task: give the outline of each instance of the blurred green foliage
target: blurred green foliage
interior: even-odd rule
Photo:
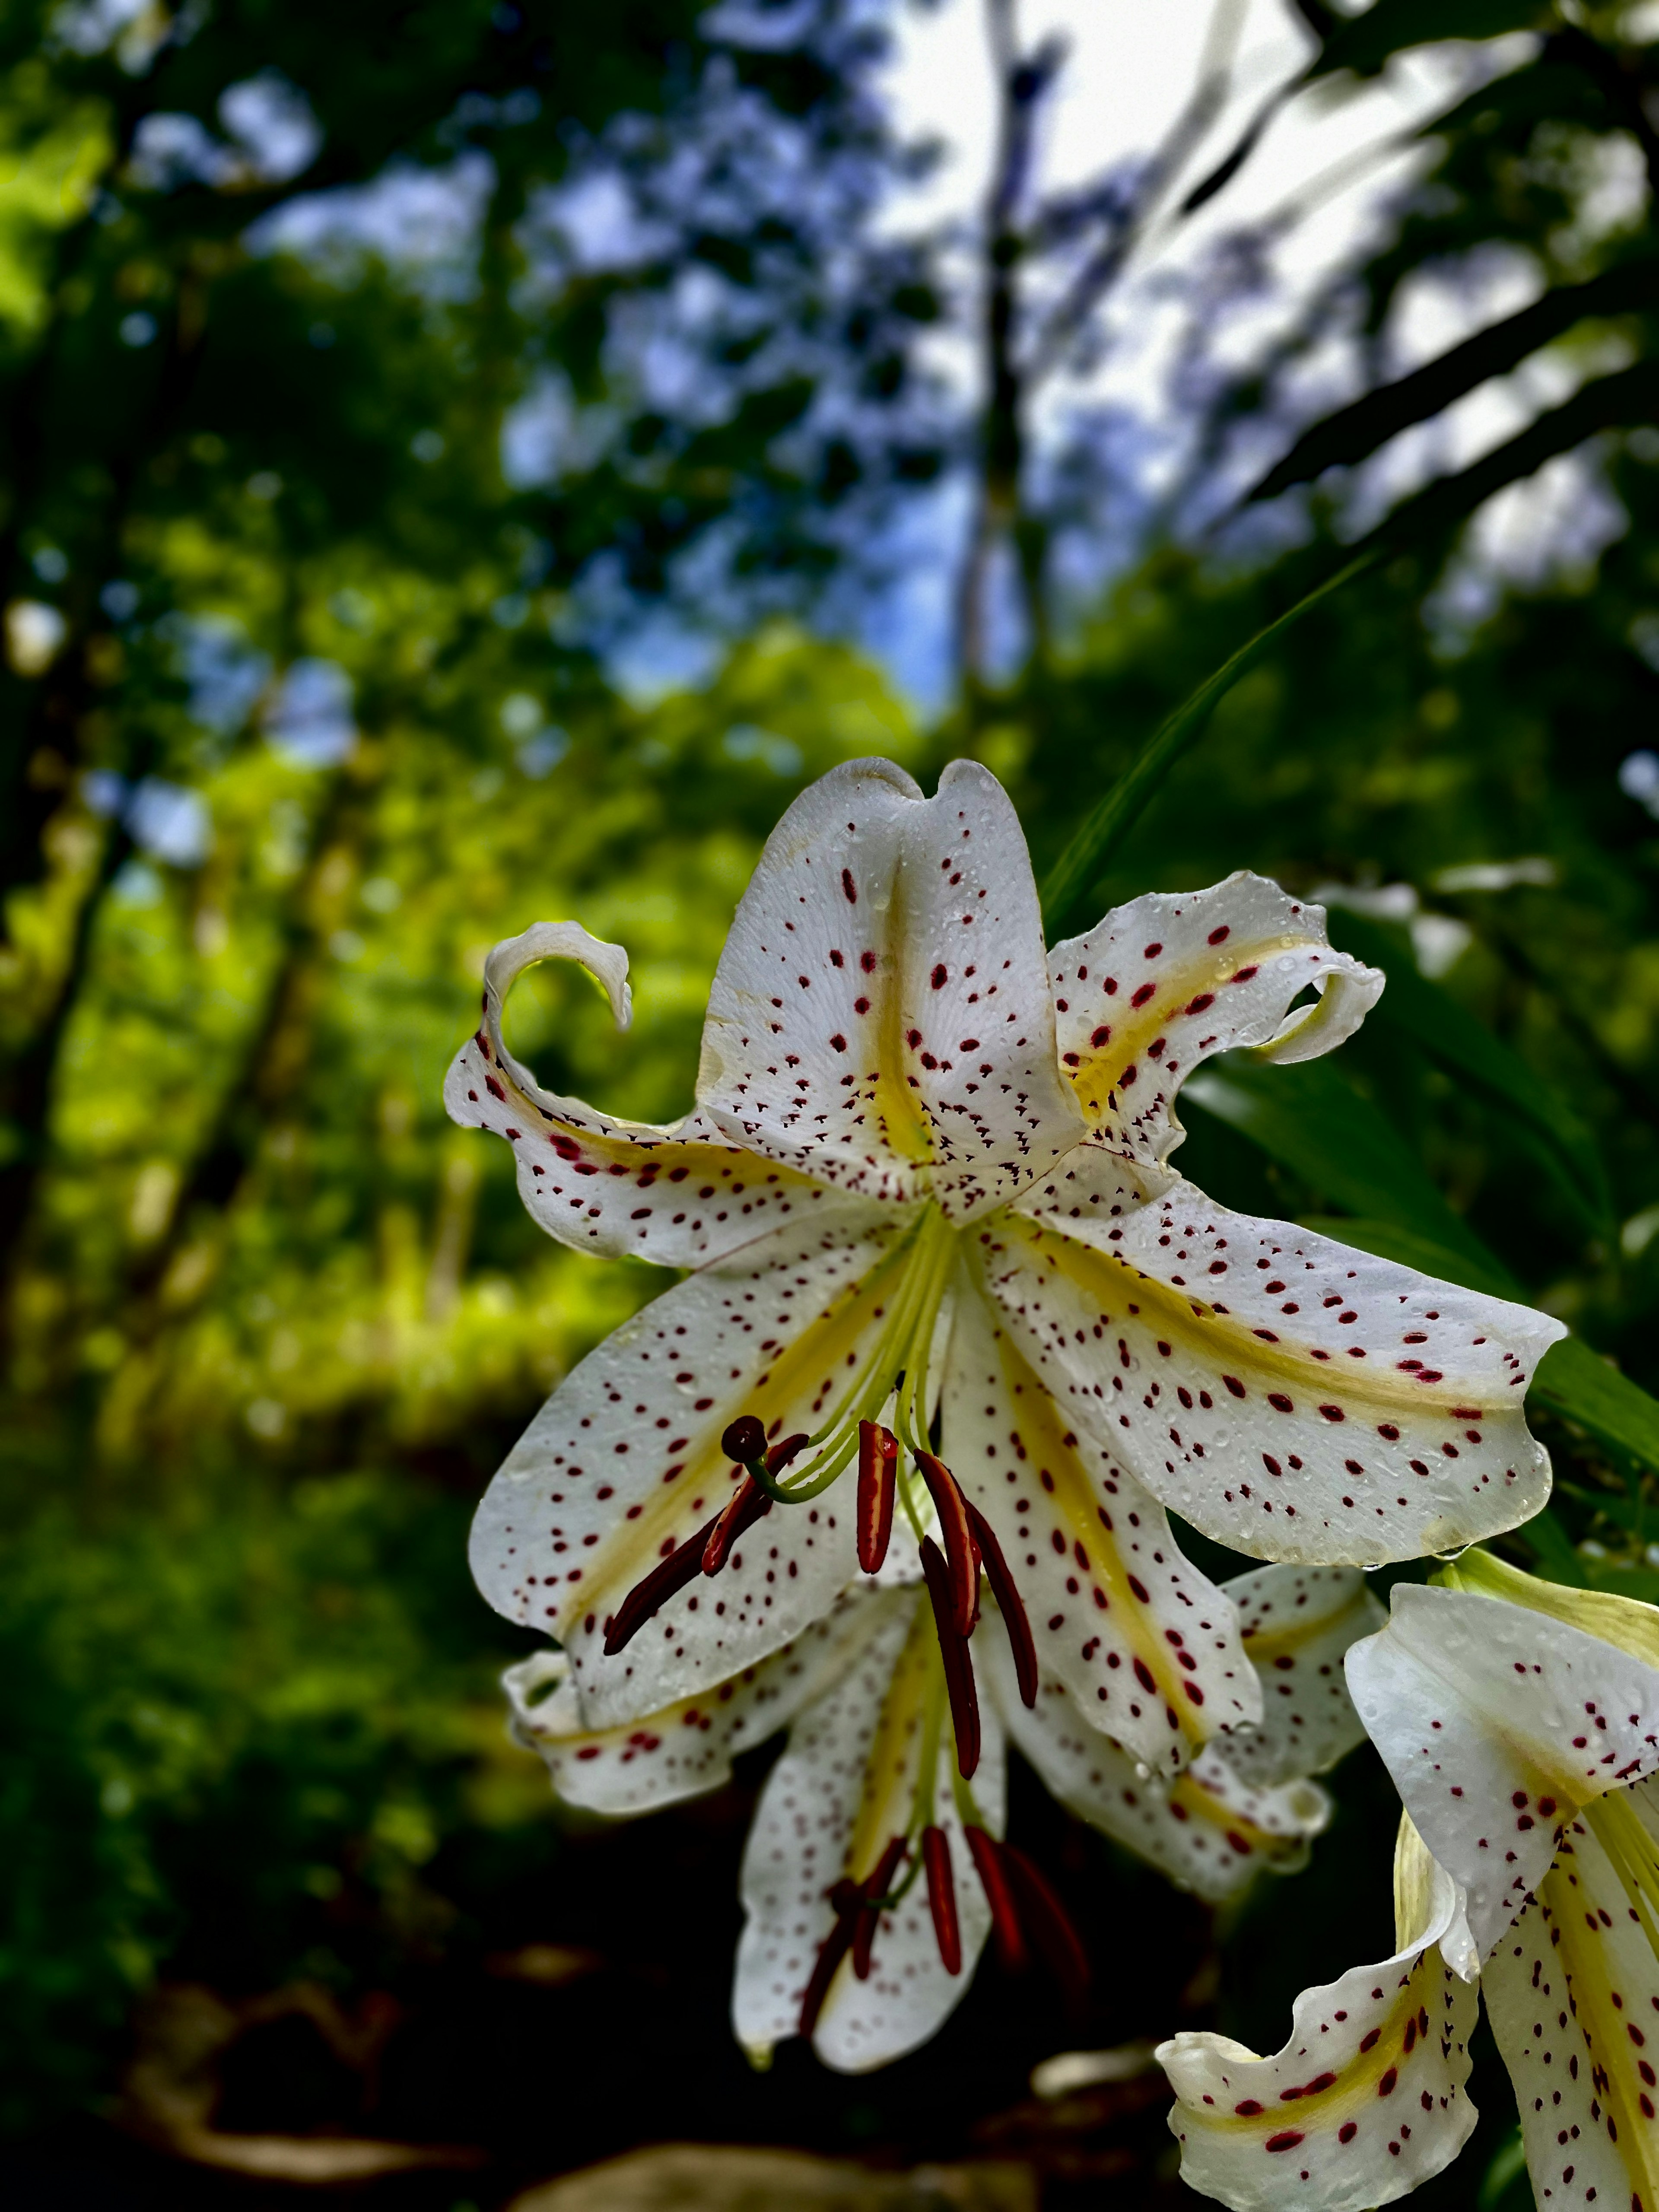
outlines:
[[[928,727],[877,669],[808,623],[809,591],[942,453],[917,345],[945,307],[926,258],[879,242],[866,222],[901,162],[870,102],[865,12],[822,5],[793,39],[742,42],[672,0],[635,0],[607,15],[509,6],[361,12],[347,40],[320,8],[11,11],[0,45],[0,297],[9,671],[0,680],[7,938],[0,951],[5,1353],[0,1462],[0,2121],[23,2127],[108,2088],[132,1999],[159,1976],[253,1992],[302,1976],[349,1995],[483,1940],[457,1849],[549,1875],[558,1850],[537,1772],[503,1743],[493,1674],[519,1648],[465,1579],[470,1503],[543,1394],[661,1279],[552,1248],[523,1216],[503,1150],[448,1128],[438,1102],[495,939],[564,915],[630,949],[637,1017],[625,1038],[581,977],[529,977],[511,1007],[514,1043],[550,1083],[651,1120],[690,1105],[706,987],[760,843],[794,792],[839,759],[882,752],[924,776],[970,749],[1014,792],[1041,872],[1193,686],[1341,562],[1342,502],[1324,482],[1273,559],[1154,547],[1077,632]],[[1606,547],[1496,585],[1439,522],[1305,617],[1240,681],[1087,889],[1091,905],[1256,867],[1333,902],[1333,933],[1391,967],[1396,987],[1339,1059],[1306,1070],[1221,1069],[1194,1089],[1182,1166],[1222,1200],[1507,1275],[1647,1389],[1659,1389],[1659,828],[1623,765],[1651,740],[1659,684],[1659,441],[1609,431],[1586,465],[1617,520]],[[1499,243],[1532,256],[1540,285],[1584,283],[1651,247],[1642,192],[1599,216],[1609,149],[1639,173],[1653,149],[1561,31],[1468,102],[1381,251],[1302,334],[1310,352],[1346,311],[1370,343],[1415,271],[1454,280]],[[1517,1558],[1658,1598],[1659,1492],[1639,1431],[1584,1414],[1580,1395],[1537,1400],[1561,1479],[1555,1518],[1515,1542]],[[1316,1949],[1369,1850],[1386,1920],[1386,1835],[1359,1777],[1338,1855],[1251,1906],[1230,1939],[1248,1972],[1224,1999],[1237,2031],[1272,2048],[1293,1990],[1339,1963]],[[479,179],[474,246],[410,257],[278,224],[311,194],[366,188],[393,161],[428,181]],[[549,244],[550,198],[574,175],[627,188],[655,228],[598,266]],[[615,656],[668,608],[702,622],[708,677],[627,691]],[[1214,437],[1269,422],[1302,343],[1216,402]],[[553,407],[558,460],[532,479],[502,459],[529,402]],[[298,88],[316,144],[287,174],[270,135]],[[236,139],[232,90],[264,82],[265,139]],[[1637,307],[1610,326],[1621,363],[1646,358],[1653,318]],[[719,285],[717,310],[680,313],[690,275]],[[1562,341],[1595,373],[1605,319]],[[644,368],[677,347],[672,404]],[[1616,48],[1623,10],[1578,11]]]

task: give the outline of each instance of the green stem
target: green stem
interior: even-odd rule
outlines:
[[[1049,872],[1041,893],[1046,931],[1051,942],[1070,925],[1085,894],[1178,760],[1197,739],[1215,705],[1297,621],[1331,595],[1377,564],[1386,549],[1377,546],[1352,560],[1255,635],[1176,709],[1143,747],[1127,771],[1096,805]]]

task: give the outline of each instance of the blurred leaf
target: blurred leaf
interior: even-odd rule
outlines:
[[[1181,1096],[1243,1133],[1299,1178],[1356,1212],[1400,1224],[1427,1243],[1458,1252],[1478,1265],[1491,1262],[1485,1247],[1443,1199],[1413,1152],[1377,1107],[1354,1089],[1328,1059],[1277,1067],[1237,1054],[1225,1055],[1188,1080]]]
[[[1589,1586],[1589,1578],[1583,1560],[1553,1509],[1547,1505],[1525,1523],[1519,1533],[1533,1549],[1547,1578],[1578,1589]]]
[[[1259,631],[1183,702],[1152,735],[1127,770],[1095,805],[1046,876],[1041,890],[1045,930],[1051,942],[1071,927],[1088,890],[1181,757],[1200,737],[1215,706],[1299,620],[1373,565],[1377,555],[1370,552],[1348,563]]]
[[[1443,1067],[1474,1089],[1488,1106],[1517,1123],[1528,1134],[1587,1228],[1602,1235],[1610,1232],[1610,1204],[1605,1175],[1594,1140],[1578,1117],[1523,1060],[1446,991],[1421,975],[1407,945],[1387,927],[1340,908],[1330,917],[1333,941],[1387,973],[1389,985],[1370,1021],[1402,1030]]]
[[[1341,25],[1326,40],[1309,74],[1316,78],[1345,68],[1363,75],[1376,73],[1395,53],[1414,46],[1449,40],[1486,40],[1516,30],[1550,28],[1555,16],[1554,8],[1519,0],[1379,0],[1356,20]]]
[[[1503,374],[1587,317],[1622,314],[1659,301],[1659,257],[1645,253],[1581,283],[1558,287],[1523,310],[1493,324],[1410,374],[1371,392],[1310,427],[1246,496],[1245,504],[1272,499],[1295,484],[1311,482],[1328,468],[1361,461],[1399,432],[1437,413],[1487,379]]]
[[[1439,537],[1463,521],[1497,491],[1534,473],[1547,461],[1577,447],[1601,430],[1650,425],[1659,412],[1659,362],[1644,361],[1588,383],[1561,405],[1541,413],[1524,431],[1489,453],[1467,470],[1436,480],[1392,510],[1371,534],[1371,543],[1396,547]]]

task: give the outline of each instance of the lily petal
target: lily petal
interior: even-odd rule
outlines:
[[[566,1654],[541,1650],[505,1671],[501,1678],[511,1707],[510,1731],[519,1742],[544,1758],[557,1795],[568,1803],[612,1816],[631,1815],[718,1788],[730,1778],[734,1757],[780,1729],[842,1674],[869,1638],[871,1606],[883,1601],[859,1589],[847,1594],[831,1613],[767,1658],[707,1691],[660,1709],[641,1721],[598,1731],[584,1729]]]
[[[1149,894],[1111,912],[1091,932],[1055,946],[1049,956],[1061,1060],[1098,1141],[1147,1165],[1160,1165],[1185,1135],[1173,1107],[1181,1083],[1210,1056],[1238,1046],[1255,1047],[1270,1059],[1286,1061],[1312,1057],[1333,1048],[1357,1029],[1384,987],[1383,974],[1329,946],[1323,908],[1293,899],[1270,879],[1242,871],[1211,889],[1184,895]],[[1320,994],[1309,1006],[1293,1005],[1310,983]]]
[[[810,1503],[776,1508],[738,1541],[718,1577],[696,1576],[614,1657],[604,1656],[605,1626],[630,1589],[726,1505],[744,1472],[726,1458],[721,1433],[738,1414],[752,1412],[776,1436],[813,1427],[830,1395],[880,1333],[879,1312],[905,1260],[902,1219],[857,1200],[834,1199],[823,1217],[784,1226],[671,1289],[607,1338],[555,1391],[498,1472],[477,1512],[470,1548],[474,1579],[498,1612],[554,1636],[569,1649],[585,1725],[605,1729],[703,1691],[787,1643],[858,1579],[851,1480]]]
[[[772,835],[739,907],[713,985],[697,1093],[707,1117],[736,1143],[817,1179],[891,1201],[931,1194],[952,1219],[967,1219],[1016,1194],[1085,1134],[1083,1117],[1057,1066],[1053,1013],[1035,884],[1018,818],[996,779],[971,761],[951,763],[931,800],[892,763],[860,760],[831,771],[798,798]]]
[[[1231,1579],[1222,1588],[1238,1609],[1242,1640],[1263,1685],[1263,1719],[1258,1729],[1228,1736],[1218,1748],[1239,1778],[1261,1788],[1325,1771],[1364,1739],[1364,1731],[1348,1691],[1342,1660],[1351,1644],[1383,1627],[1388,1617],[1357,1569],[1279,1565],[1258,1569]]]
[[[1299,1780],[1280,1788],[1257,1790],[1242,1781],[1213,1745],[1167,1784],[1146,1773],[1145,1764],[1081,1719],[1063,1685],[1045,1677],[1034,1710],[1024,1706],[1004,1646],[988,1636],[980,1662],[1006,1731],[1053,1796],[1071,1811],[1147,1861],[1176,1884],[1216,1904],[1241,1894],[1263,1870],[1293,1872],[1306,1862],[1308,1842],[1328,1823],[1331,1801],[1316,1784]]]
[[[1655,2059],[1659,2057],[1659,1967],[1614,1870],[1589,1827],[1574,1820],[1537,1895],[1495,1949],[1483,1975],[1489,2018],[1516,2090],[1528,2172],[1540,2205],[1653,2208],[1659,2201],[1659,2122],[1656,2121]]]
[[[763,1791],[742,1865],[742,1896],[747,1917],[738,1953],[733,1996],[734,2030],[745,2048],[759,2055],[797,2031],[803,1997],[821,1945],[836,1923],[829,1892],[842,1878],[862,1881],[878,1865],[890,1838],[909,1826],[930,1709],[944,1694],[932,1620],[926,1601],[915,1592],[878,1592],[872,1603],[884,1608],[859,1662],[838,1685],[800,1713]],[[885,2063],[929,2039],[967,1989],[991,1920],[953,1795],[947,1741],[935,1765],[931,1818],[948,1836],[957,1907],[963,1970],[953,1977],[941,1961],[925,1881],[918,1879],[879,1921],[869,1979],[860,1982],[845,1960],[832,1982],[812,2039],[817,2055],[835,2070],[854,2074]],[[984,1709],[981,1760],[971,1788],[985,1827],[1000,1836],[1003,1821],[1003,1740],[993,1712]]]
[[[619,1029],[629,1026],[631,1005],[624,949],[595,939],[574,922],[541,923],[495,947],[486,960],[483,1027],[459,1052],[447,1076],[444,1103],[455,1122],[493,1131],[514,1145],[519,1194],[538,1224],[564,1244],[602,1255],[634,1255],[671,1267],[694,1267],[741,1246],[823,1196],[805,1177],[757,1162],[699,1115],[667,1127],[606,1116],[580,1100],[545,1091],[504,1046],[501,1028],[502,1006],[513,981],[525,968],[544,959],[572,959],[592,973],[607,991]]]
[[[1355,1705],[1429,1851],[1468,1893],[1468,1923],[1480,1957],[1486,1957],[1547,1875],[1559,1838],[1584,1805],[1659,1768],[1659,1671],[1608,1644],[1538,1612],[1460,1591],[1396,1585],[1388,1628],[1350,1649],[1346,1667]]]
[[[1007,1325],[984,1294],[971,1261],[958,1298],[942,1399],[945,1452],[960,1484],[994,1530],[1022,1597],[1042,1669],[1067,1690],[1091,1727],[1109,1733],[1146,1764],[1174,1771],[1220,1729],[1258,1721],[1261,1710],[1259,1681],[1243,1651],[1232,1604],[1180,1553],[1163,1507],[1086,1431],[1074,1430]],[[988,1623],[975,1639],[1003,1640],[1000,1623]]]
[[[1295,2002],[1291,2038],[1279,2054],[1264,2059],[1218,2034],[1183,2033],[1158,2049],[1178,2100],[1170,2124],[1182,2144],[1182,2176],[1192,2188],[1240,2212],[1357,2212],[1396,2200],[1443,2169],[1462,2148],[1478,2117],[1464,2092],[1470,2067],[1467,2046],[1477,2019],[1478,1993],[1448,1968],[1439,1947],[1457,1924],[1457,1887],[1441,1869],[1431,1868],[1419,1923],[1401,1931],[1397,1953],[1379,1965],[1357,1967],[1330,1985],[1304,1991]]]
[[[1092,1429],[1163,1501],[1212,1538],[1261,1558],[1372,1565],[1456,1548],[1528,1519],[1548,1498],[1549,1460],[1526,1428],[1522,1401],[1536,1361],[1565,1331],[1548,1315],[1431,1279],[1285,1223],[1231,1213],[1179,1179],[1157,1197],[1127,1164],[1086,1149],[981,1233],[988,1279],[1074,1426]]]

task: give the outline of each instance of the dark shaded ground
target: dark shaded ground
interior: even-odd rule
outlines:
[[[1022,1769],[1013,1771],[1012,1829],[1055,1875],[1097,1966],[1088,2009],[1066,2021],[1053,1986],[1038,1975],[1010,1979],[988,1955],[958,2010],[933,2044],[896,2066],[860,2079],[829,2074],[799,2042],[781,2045],[769,2073],[753,2073],[729,2034],[725,2010],[737,1924],[735,1864],[768,1753],[724,1792],[650,1820],[571,1836],[548,1830],[540,1855],[512,1869],[460,1852],[433,1870],[435,1882],[462,1908],[448,1941],[390,1990],[339,2009],[339,2033],[358,2039],[343,2056],[305,2009],[281,2011],[245,2027],[216,2063],[216,2129],[244,2136],[329,2134],[477,2148],[476,2167],[404,2173],[325,2192],[396,2212],[492,2212],[527,2185],[653,2142],[679,2140],[790,2145],[890,2167],[985,2156],[1030,2162],[1046,2212],[1192,2203],[1176,2179],[1161,2079],[1156,2073],[1045,2103],[1030,2094],[1030,2068],[1059,2049],[1111,2046],[1185,2025],[1218,2023],[1271,2045],[1284,2036],[1289,1998],[1301,1983],[1388,1949],[1386,1876],[1394,1828],[1383,1784],[1362,1754],[1343,1772],[1340,1814],[1306,1875],[1267,1885],[1218,1953],[1211,1914],[1126,1861],[1058,1810]],[[49,2212],[129,2212],[293,2203],[296,2188],[217,2172],[148,2147],[111,2117],[72,2123],[0,2160],[4,2202]],[[1499,2069],[1482,2066],[1489,2115],[1464,2161],[1418,2203],[1443,2209],[1468,2203],[1508,2117]],[[1349,1930],[1341,1960],[1304,1957],[1300,1937],[1313,1929]],[[223,1959],[226,1933],[210,1908],[193,1940]]]

